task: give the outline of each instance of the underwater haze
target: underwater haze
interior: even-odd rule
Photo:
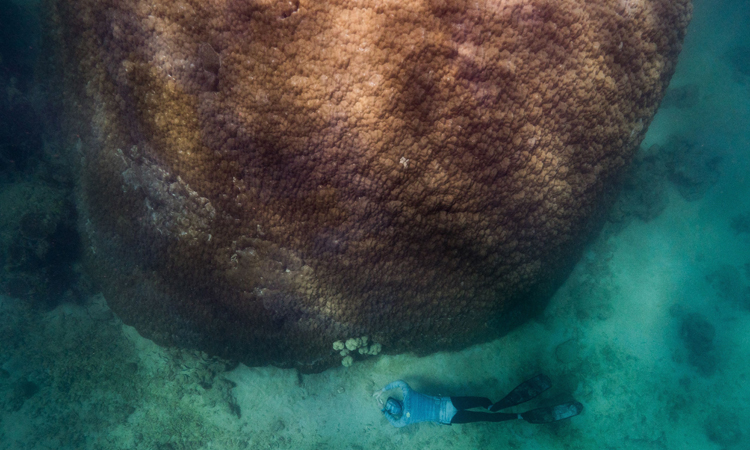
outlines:
[[[43,94],[34,77],[41,39],[34,2],[1,0],[0,13],[0,240],[3,268],[0,281],[0,449],[313,449],[518,449],[737,450],[750,448],[750,231],[750,2],[743,0],[697,0],[676,71],[605,226],[542,313],[500,339],[456,352],[438,352],[429,356],[381,355],[312,375],[274,367],[249,367],[199,352],[158,346],[118,319],[81,269],[76,206],[71,194],[75,180],[61,160],[55,132],[44,127],[60,118],[45,116]],[[537,398],[511,410],[518,412],[575,399],[585,406],[581,415],[546,425],[522,421],[444,425],[426,422],[395,429],[385,418],[372,394],[394,380],[403,380],[422,393],[439,396],[483,396],[498,401],[518,384],[542,372],[551,379],[552,387]]]

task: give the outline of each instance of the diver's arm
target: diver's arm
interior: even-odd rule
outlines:
[[[392,389],[401,388],[405,397],[411,389],[408,384],[401,380],[397,380],[389,384],[383,388],[373,393],[373,397],[375,397],[379,404],[383,406],[384,402],[382,396],[385,392]]]
[[[406,414],[403,414],[400,419],[396,419],[390,412],[384,410],[384,414],[389,422],[395,427],[403,427],[407,425],[406,420],[405,421]]]
[[[402,389],[403,393],[406,394],[410,389],[409,385],[405,382],[401,380],[397,380],[397,381],[392,382],[386,386],[381,390],[384,392],[390,390],[399,388]]]

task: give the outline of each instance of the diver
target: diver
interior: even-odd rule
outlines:
[[[477,422],[497,422],[520,419],[532,423],[549,423],[569,418],[578,415],[583,409],[583,405],[576,401],[572,401],[553,406],[539,408],[521,413],[502,413],[498,411],[529,401],[551,387],[551,381],[547,376],[540,374],[522,383],[511,391],[506,397],[496,403],[485,397],[438,397],[425,395],[413,390],[403,381],[394,381],[373,394],[382,407],[382,411],[393,426],[400,427],[415,423],[429,421],[448,425],[453,424]],[[398,388],[404,393],[402,402],[390,396],[384,404],[382,396],[385,392]],[[475,408],[480,408],[488,412],[468,411]]]

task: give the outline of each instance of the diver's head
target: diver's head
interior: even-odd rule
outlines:
[[[394,416],[400,416],[403,411],[403,407],[401,402],[391,397],[389,397],[385,404],[383,411],[387,411]]]

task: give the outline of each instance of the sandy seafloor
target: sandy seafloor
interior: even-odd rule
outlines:
[[[672,182],[664,184],[665,208],[656,218],[607,226],[541,315],[501,339],[456,353],[440,353],[421,358],[409,355],[381,356],[311,376],[271,367],[232,366],[199,353],[160,348],[120,322],[97,295],[82,305],[64,303],[45,313],[24,307],[20,300],[0,296],[0,368],[0,449],[495,449],[750,449],[750,250],[750,232],[736,218],[750,214],[750,78],[728,63],[726,52],[740,45],[750,46],[750,1],[698,1],[672,88],[696,85],[698,94],[688,106],[662,108],[650,128],[643,151],[676,135],[693,142],[706,155],[719,157],[716,181],[696,199],[688,202]],[[549,375],[555,386],[527,408],[575,398],[584,404],[585,412],[573,419],[545,426],[516,422],[444,426],[426,423],[399,429],[389,426],[370,394],[394,379],[404,379],[421,392],[446,395],[480,395],[498,399],[526,378],[541,372]],[[39,387],[37,392],[24,391],[26,380]]]

